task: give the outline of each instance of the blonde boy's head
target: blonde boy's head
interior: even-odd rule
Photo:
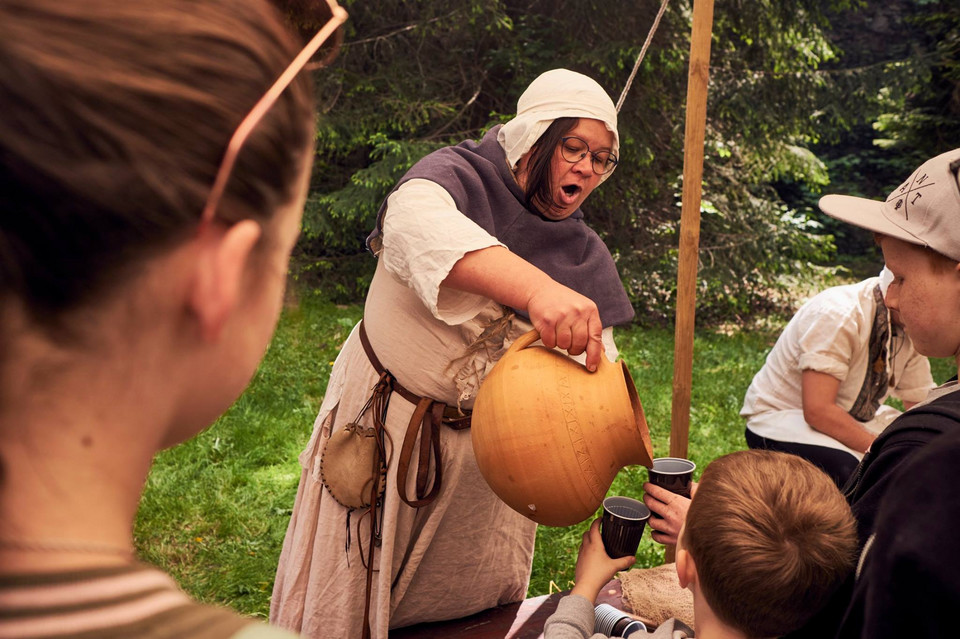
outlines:
[[[748,450],[725,455],[712,462],[704,472],[692,502],[680,542],[680,553],[689,553],[696,570],[698,586],[703,598],[721,622],[751,637],[779,636],[797,628],[822,606],[852,569],[857,540],[855,522],[847,503],[830,478],[806,460],[793,455],[763,450]]]

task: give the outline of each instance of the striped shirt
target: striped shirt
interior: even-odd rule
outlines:
[[[0,639],[247,639],[288,639],[297,636],[265,625],[224,608],[197,603],[179,589],[172,578],[153,567],[141,563],[124,566],[65,572],[16,575],[0,575]]]

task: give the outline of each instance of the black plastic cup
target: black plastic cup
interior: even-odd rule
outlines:
[[[654,484],[672,492],[683,496],[687,498],[691,497],[692,474],[696,467],[693,461],[681,458],[666,457],[654,459],[652,468],[648,469],[649,481]]]
[[[641,501],[623,496],[614,496],[603,499],[603,513],[601,521],[601,535],[606,553],[610,558],[618,558],[626,556],[635,556],[640,542],[645,525],[650,516],[650,511]]]

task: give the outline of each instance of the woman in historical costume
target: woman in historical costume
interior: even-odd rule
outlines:
[[[614,104],[597,82],[578,73],[559,68],[540,75],[519,98],[517,117],[490,130],[479,143],[470,141],[432,153],[411,168],[384,203],[368,243],[379,261],[366,301],[363,320],[348,337],[336,361],[311,439],[300,458],[303,471],[274,586],[271,621],[311,637],[387,636],[388,629],[428,621],[457,618],[526,596],[535,538],[535,524],[509,508],[493,494],[476,468],[467,418],[481,381],[512,341],[535,326],[546,346],[562,348],[594,370],[602,352],[616,358],[611,326],[628,323],[634,314],[608,249],[584,221],[580,205],[616,166],[619,142]],[[366,430],[384,443],[385,490],[369,495],[372,512],[349,497],[361,485],[365,497],[372,477],[343,478],[339,444]]]

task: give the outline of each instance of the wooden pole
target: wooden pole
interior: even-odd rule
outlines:
[[[694,0],[685,123],[684,161],[676,310],[674,368],[671,420],[670,455],[676,457],[687,457],[688,443],[693,354],[697,267],[699,259],[700,214],[709,65],[714,1],[710,0]],[[665,554],[668,562],[674,559],[674,548],[668,547]]]

